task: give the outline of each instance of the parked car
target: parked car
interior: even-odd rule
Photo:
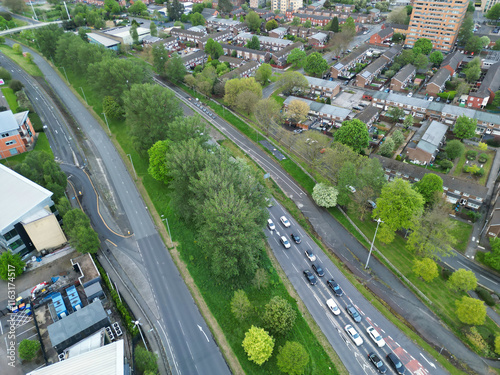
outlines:
[[[433,96],[429,96],[428,101],[432,102],[434,99],[434,97]]]
[[[441,100],[441,97],[437,96],[439,97],[436,97],[435,101],[438,102],[442,101]]]
[[[384,364],[382,360],[373,352],[372,352],[368,354],[368,358],[371,363],[372,363],[379,373],[383,374],[387,373],[387,368]]]
[[[382,347],[386,345],[385,341],[375,328],[373,326],[369,326],[366,330],[371,339],[376,343],[378,347]]]
[[[285,249],[289,249],[291,246],[291,245],[285,236],[281,236],[280,239],[281,242],[285,248]]]
[[[361,316],[356,308],[352,305],[347,305],[346,308],[347,313],[351,316],[356,323],[360,323],[362,319]]]
[[[281,221],[284,227],[290,227],[291,225],[287,218],[285,216],[281,216],[283,217],[280,217],[280,221]]]
[[[373,200],[369,200],[367,201],[368,203],[372,208],[373,209],[374,209],[378,206],[376,204]]]
[[[304,270],[303,273],[306,278],[311,285],[315,285],[317,284],[317,280],[314,275],[313,273],[308,270]]]
[[[306,251],[305,249],[305,254],[308,259],[312,262],[314,262],[316,259],[316,257],[313,252],[309,249],[307,249]]]
[[[353,193],[357,192],[356,191],[356,190],[353,186],[347,185],[349,186],[345,186]]]
[[[326,304],[330,310],[334,315],[340,315],[341,311],[336,302],[331,298],[326,301]]]
[[[322,268],[321,267],[321,266],[314,264],[312,264],[312,267],[315,272],[319,277],[323,277],[324,276],[324,272]]]
[[[292,233],[291,236],[292,240],[297,244],[300,244],[301,242],[301,240],[299,236],[295,234]]]
[[[411,93],[410,91],[407,95],[407,97],[412,97],[413,95],[412,91]]]
[[[336,296],[340,297],[343,296],[344,292],[343,291],[337,282],[334,281],[334,279],[331,279],[327,281],[327,284]]]
[[[273,231],[271,230],[275,230],[275,225],[271,219],[268,219],[268,223],[267,225],[269,229],[269,230]]]
[[[348,335],[351,339],[356,345],[357,346],[359,346],[363,344],[363,340],[359,335],[352,325],[349,324],[344,327],[344,328]]]
[[[391,353],[387,354],[386,358],[391,366],[392,366],[398,375],[404,375],[408,373],[405,367],[394,353]]]

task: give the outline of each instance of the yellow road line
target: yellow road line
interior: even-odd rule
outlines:
[[[67,180],[71,187],[74,193],[75,198],[76,198],[81,210],[83,211],[83,208],[82,207],[74,186],[70,180],[69,179]]]
[[[107,241],[116,247],[118,246],[110,240],[108,239],[105,240]]]

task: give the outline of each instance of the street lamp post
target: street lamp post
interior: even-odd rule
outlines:
[[[68,83],[69,83],[69,80],[64,66],[60,67],[63,69]]]
[[[128,155],[131,162],[132,166],[135,176],[136,180],[137,179],[137,175],[135,169],[132,158],[131,159],[131,154],[126,154]]]
[[[146,350],[149,350],[146,343],[140,327],[142,325],[139,320],[135,320],[137,321],[134,321],[134,325],[136,325],[140,333],[141,337],[143,341],[144,347],[145,345]]]
[[[80,87],[80,88],[82,92],[87,105],[88,105],[88,102],[86,96],[82,87]]]
[[[379,217],[377,220],[377,225],[376,229],[371,245],[368,256],[367,261],[365,267],[366,270],[368,267],[369,262],[374,245],[374,243],[378,229],[378,228],[381,222],[382,224],[383,222]]]
[[[107,127],[108,127],[109,135],[111,135],[111,133],[108,121],[105,113],[102,113],[104,116]]]
[[[168,232],[169,236],[171,242],[173,243],[170,231],[168,222],[168,218],[165,217],[164,219],[164,215],[161,215],[162,220],[161,218],[161,220],[166,222]]]

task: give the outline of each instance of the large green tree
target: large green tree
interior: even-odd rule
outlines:
[[[25,263],[21,258],[19,254],[14,254],[9,251],[4,251],[0,256],[0,278],[3,280],[10,280],[12,281],[23,273],[25,265]]]
[[[247,48],[256,50],[260,50],[260,41],[258,37],[259,36],[253,35],[251,39],[247,42],[246,47]]]
[[[265,26],[266,31],[269,31],[274,29],[278,27],[278,22],[276,20],[272,19],[268,21]]]
[[[328,64],[321,54],[317,52],[313,52],[305,58],[304,71],[317,77],[321,77],[324,72],[328,69]]]
[[[266,85],[269,81],[272,75],[272,69],[271,65],[267,64],[262,64],[256,71],[255,75],[255,79],[262,85]]]
[[[249,30],[254,32],[259,30],[261,25],[262,21],[259,16],[255,11],[250,11],[245,18],[245,22],[248,26]]]
[[[123,98],[126,111],[126,122],[130,125],[134,146],[139,152],[145,153],[156,141],[166,139],[168,132],[168,125],[177,117],[182,115],[183,113],[178,100],[173,92],[159,85],[145,84],[135,84],[130,90],[126,92]]]
[[[435,202],[439,198],[437,194],[442,194],[443,190],[443,181],[441,177],[433,173],[429,173],[424,176],[421,180],[414,184],[415,190],[421,194],[424,199],[425,204],[431,204]]]
[[[155,70],[160,76],[165,77],[166,77],[166,65],[168,58],[168,50],[165,49],[163,45],[157,45],[152,47],[153,62],[153,66]]]
[[[337,198],[338,192],[336,188],[332,186],[329,186],[323,183],[319,183],[314,186],[313,191],[312,197],[318,206],[328,208],[336,206],[337,202]]]
[[[206,53],[214,60],[218,59],[220,56],[224,55],[224,53],[221,45],[219,42],[215,41],[211,38],[209,38],[205,46],[205,53]]]
[[[255,117],[260,128],[265,131],[268,136],[270,128],[277,126],[277,121],[279,120],[280,112],[280,106],[276,100],[272,97],[264,99],[258,101],[254,107],[253,113]]]
[[[104,8],[108,13],[112,14],[116,14],[120,13],[121,9],[120,5],[119,4],[116,0],[105,0],[104,3]]]
[[[137,0],[127,9],[130,14],[141,15],[145,12],[147,12],[147,7],[141,0]]]
[[[69,241],[72,246],[80,253],[90,253],[94,254],[99,250],[100,242],[98,235],[92,227],[88,226],[79,226],[72,231]]]
[[[453,160],[458,158],[462,156],[465,151],[465,145],[459,140],[450,140],[452,141],[448,141],[445,147],[446,154],[449,159]]]
[[[485,254],[485,262],[491,267],[497,270],[500,270],[500,239],[498,238],[490,238],[490,241],[491,251]]]
[[[19,352],[19,357],[24,361],[31,361],[36,358],[41,347],[41,343],[37,340],[33,340],[25,339],[20,342],[18,350]]]
[[[149,160],[148,173],[155,179],[166,184],[169,184],[168,172],[166,164],[166,158],[171,142],[168,140],[164,140],[155,142],[152,147],[148,149]]]
[[[306,52],[298,48],[294,48],[290,53],[287,58],[287,63],[292,64],[292,66],[296,67],[300,67],[304,64],[306,56]]]
[[[296,317],[296,312],[290,303],[280,296],[274,296],[265,307],[264,313],[262,317],[264,326],[266,328],[272,333],[279,335],[283,335],[292,329],[294,325]]]
[[[477,124],[477,119],[471,119],[465,115],[461,115],[457,120],[453,129],[454,135],[461,139],[466,139],[474,137]]]
[[[467,296],[463,296],[460,300],[455,300],[456,309],[456,313],[459,320],[466,324],[473,325],[483,325],[485,321],[486,317],[486,307],[483,301],[478,299]]]
[[[309,356],[307,351],[300,343],[287,341],[284,346],[279,348],[277,358],[277,365],[280,370],[285,373],[291,375],[302,375],[309,361]]]
[[[473,271],[468,270],[461,268],[454,272],[449,278],[447,282],[447,286],[453,291],[465,291],[474,290],[477,286],[477,279]]]
[[[414,44],[414,48],[420,48],[423,54],[425,55],[429,55],[429,54],[432,50],[433,45],[432,44],[431,40],[430,40],[426,38],[419,38]]]
[[[436,262],[430,258],[425,258],[421,259],[415,258],[413,266],[413,271],[417,276],[422,278],[425,282],[429,282],[439,276],[438,268]]]
[[[472,16],[473,15],[466,15],[459,30],[459,32],[457,38],[459,44],[461,45],[465,45],[471,37],[473,37],[474,20]]]
[[[261,328],[256,327],[252,325],[252,326],[245,334],[245,338],[243,341],[242,345],[244,349],[248,356],[249,360],[254,362],[260,366],[270,358],[272,354],[274,347],[274,339],[270,336],[268,332]]]
[[[383,222],[380,226],[378,237],[381,242],[388,243],[393,241],[395,236],[395,232],[400,229],[407,229],[411,227],[416,218],[420,216],[423,210],[424,201],[421,195],[413,189],[408,181],[397,178],[385,185],[382,189],[380,197],[376,200],[377,206],[373,212],[373,218],[380,218]]]
[[[287,71],[279,77],[276,83],[277,89],[281,91],[285,95],[290,95],[294,89],[303,91],[308,90],[309,86],[308,82],[304,75],[299,72],[293,71]]]
[[[231,311],[236,318],[240,321],[244,321],[249,315],[251,313],[252,307],[251,303],[248,297],[244,291],[240,289],[240,290],[235,291],[230,303],[231,307]]]
[[[175,81],[182,82],[186,74],[186,69],[182,57],[175,52],[167,62],[166,67],[166,74],[169,79]]]
[[[149,351],[141,346],[137,346],[134,353],[136,369],[141,373],[146,374],[148,373],[155,374],[158,372],[158,366],[157,362],[158,358],[157,354]]]
[[[57,42],[62,35],[64,34],[64,30],[56,24],[53,24],[39,28],[34,31],[35,38],[43,55],[49,59],[55,57],[56,50],[57,46]]]
[[[200,25],[204,26],[206,22],[205,18],[199,13],[192,13],[190,16],[190,21],[193,27],[194,26]]]
[[[352,148],[355,152],[360,152],[367,148],[370,140],[368,130],[366,124],[359,120],[355,119],[349,120],[343,122],[341,127],[337,130],[334,136],[335,142],[339,142]]]
[[[492,20],[498,20],[500,17],[500,4],[497,3],[490,8],[486,14],[485,17]]]
[[[229,13],[233,8],[233,6],[230,0],[219,0],[218,3],[218,9],[224,13]]]
[[[238,102],[238,95],[243,92],[247,91],[252,92],[258,97],[258,99],[262,98],[262,88],[260,84],[256,81],[254,77],[247,77],[249,78],[234,79],[227,81],[225,85],[225,94],[224,99],[228,106],[232,107],[237,106]]]

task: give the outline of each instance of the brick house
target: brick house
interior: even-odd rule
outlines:
[[[289,96],[284,103],[284,108],[286,109],[292,101],[297,100],[301,101],[309,105],[309,115],[315,116],[323,121],[327,121],[335,125],[340,126],[342,122],[349,118],[351,111],[347,109],[326,104],[320,103],[307,99],[291,96]]]
[[[367,106],[366,108],[355,116],[355,119],[357,119],[361,121],[367,125],[369,127],[376,121],[378,120],[380,113],[380,109],[374,106]]]
[[[211,39],[220,43],[223,42],[227,41],[228,39],[233,37],[233,33],[229,30],[223,30],[218,32],[210,34],[209,34],[198,40],[198,48],[203,49],[204,49],[208,40]]]
[[[269,61],[271,56],[269,52],[265,51],[259,51],[251,49],[244,47],[235,46],[235,45],[222,44],[223,51],[227,55],[232,55],[232,51],[236,51],[236,57],[246,60],[250,60],[257,61],[261,63],[265,63]]]
[[[426,165],[432,162],[438,152],[440,147],[442,147],[446,138],[445,135],[448,129],[448,126],[437,121],[432,121],[428,128],[419,140],[417,144],[411,143],[406,147],[406,154],[411,161],[418,164]]]
[[[298,42],[296,42],[278,51],[273,51],[271,57],[272,59],[278,67],[284,67],[287,63],[287,58],[290,54],[293,49],[297,48],[304,51],[304,47],[302,43]]]
[[[369,43],[372,44],[379,45],[383,45],[385,41],[389,41],[391,40],[393,35],[394,35],[394,31],[391,27],[382,29],[377,33],[373,34],[370,38]]]
[[[355,50],[347,56],[342,59],[335,64],[331,68],[331,75],[333,78],[337,78],[341,76],[347,77],[349,74],[349,70],[354,68],[357,63],[361,63],[365,61],[367,57],[367,53],[369,52],[370,46],[368,45],[363,45]]]
[[[282,39],[287,33],[288,31],[288,27],[279,27],[269,31],[269,37]]]
[[[195,66],[203,64],[207,61],[207,56],[204,51],[197,51],[193,53],[185,56],[182,56],[182,60],[184,64],[187,69],[193,69]]]
[[[173,36],[176,37],[178,40],[183,41],[187,41],[197,43],[203,38],[206,36],[206,33],[198,32],[196,31],[186,30],[179,28],[173,28],[170,33],[172,37]]]
[[[451,75],[454,75],[456,71],[465,57],[465,56],[462,52],[457,50],[457,51],[451,53],[446,56],[439,67],[449,70]]]
[[[310,93],[312,94],[329,97],[331,99],[339,93],[341,86],[341,82],[337,81],[331,81],[312,77],[308,76],[305,76],[309,84],[310,88]]]
[[[220,77],[219,80],[223,82],[231,79],[238,78],[244,78],[252,76],[257,68],[261,65],[259,63],[255,61],[250,61],[232,71],[225,74]]]
[[[307,41],[308,41],[308,44],[312,46],[317,48],[321,48],[325,47],[325,46],[328,41],[328,34],[320,32],[309,37]]]
[[[356,86],[360,87],[364,87],[370,84],[373,80],[382,70],[388,63],[388,60],[381,56],[374,61],[365,68],[359,73],[357,74],[356,79]]]
[[[294,43],[289,40],[282,39],[263,36],[257,36],[259,40],[261,48],[269,49],[275,51],[282,49]],[[246,32],[244,33],[240,33],[235,37],[235,41],[239,43],[245,44],[250,41],[255,34],[246,33]]]
[[[410,64],[406,64],[391,80],[390,89],[394,91],[400,91],[404,89],[408,84],[412,82],[416,74],[416,68]]]
[[[223,63],[228,62],[230,66],[230,68],[237,68],[244,64],[245,62],[245,60],[236,58],[234,57],[223,55],[218,58],[219,62]]]
[[[32,124],[28,116],[28,111],[13,114],[11,110],[0,112],[0,159],[2,159],[28,151],[34,145],[36,138],[36,134]]]
[[[429,81],[426,86],[425,92],[430,95],[437,96],[437,94],[441,92],[445,86],[446,81],[448,81],[451,77],[450,71],[446,68],[440,68]]]
[[[478,109],[483,108],[494,99],[495,93],[500,87],[500,62],[498,62],[493,65],[489,67],[489,69],[482,82],[478,90],[474,92],[470,92],[467,101],[467,106]]]

